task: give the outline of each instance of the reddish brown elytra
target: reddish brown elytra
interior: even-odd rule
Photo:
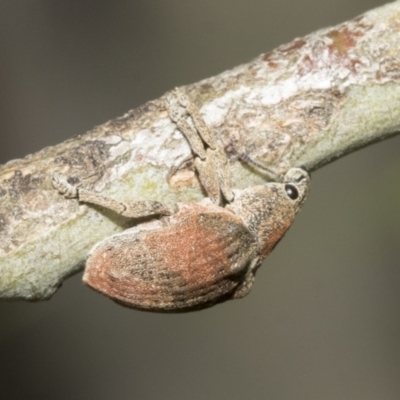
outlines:
[[[84,282],[98,291],[127,306],[140,309],[164,312],[175,312],[201,309],[226,300],[243,297],[250,291],[256,270],[289,228],[307,193],[309,180],[307,173],[301,169],[292,169],[286,174],[285,183],[270,183],[235,192],[235,201],[225,208],[217,206],[207,199],[200,203],[184,203],[178,204],[179,211],[172,216],[140,225],[106,239],[93,248],[87,261],[84,277]]]
[[[137,309],[161,312],[182,312],[202,309],[227,300],[244,297],[250,291],[256,271],[264,259],[273,249],[291,225],[306,197],[309,189],[310,177],[306,171],[300,168],[290,168],[281,182],[272,182],[242,190],[231,190],[229,164],[225,154],[202,119],[199,112],[182,89],[176,89],[169,97],[166,104],[171,118],[192,144],[195,140],[197,148],[203,145],[203,150],[195,151],[195,163],[201,181],[210,197],[198,203],[178,203],[176,212],[172,214],[168,207],[156,201],[137,202],[129,204],[118,202],[87,190],[70,185],[65,177],[59,174],[53,177],[53,186],[66,197],[76,197],[81,201],[107,207],[125,216],[136,217],[151,215],[166,215],[161,218],[141,224],[105,239],[95,246],[89,254],[83,279],[86,284],[123,305]],[[228,203],[225,207],[220,206],[221,193]],[[186,118],[192,118],[192,124],[187,123]]]

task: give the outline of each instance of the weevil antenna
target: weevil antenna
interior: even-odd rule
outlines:
[[[255,161],[246,154],[244,153],[238,153],[238,158],[248,164],[254,166],[259,169],[263,171],[267,172],[270,178],[277,182],[283,182],[283,176],[278,174],[271,169],[267,167],[266,167],[259,163]]]

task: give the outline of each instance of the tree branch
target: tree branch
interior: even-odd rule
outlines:
[[[261,183],[265,178],[258,171],[240,163],[236,155],[241,152],[281,174],[293,166],[302,166],[311,171],[348,153],[396,134],[400,126],[400,1],[396,1],[336,27],[322,30],[261,55],[251,62],[187,87],[187,92],[199,107],[206,121],[224,145],[230,159],[234,187],[242,188]],[[79,204],[74,200],[66,200],[51,187],[52,173],[59,172],[83,181],[87,187],[118,199],[157,199],[172,205],[178,201],[197,201],[204,195],[190,163],[183,163],[191,154],[187,142],[170,120],[164,108],[164,96],[84,134],[20,160],[14,160],[0,167],[0,298],[40,300],[52,295],[64,279],[80,269],[91,246],[103,238],[123,229],[132,222],[108,212]]]

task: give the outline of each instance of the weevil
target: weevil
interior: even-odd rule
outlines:
[[[53,175],[53,186],[67,198],[76,198],[82,202],[103,206],[125,216],[135,218],[153,215],[155,219],[142,223],[105,239],[93,247],[87,259],[83,280],[89,286],[125,306],[142,310],[161,312],[182,312],[203,309],[230,299],[242,298],[251,290],[256,272],[264,259],[274,248],[291,225],[307,196],[310,182],[309,174],[303,168],[290,168],[279,182],[271,182],[241,190],[231,189],[229,163],[224,150],[204,121],[199,112],[182,88],[177,88],[167,96],[166,105],[170,118],[187,138],[193,153],[195,166],[208,197],[199,202],[177,203],[175,211],[157,201],[146,201],[127,203],[117,201],[69,183],[66,176],[59,174]]]

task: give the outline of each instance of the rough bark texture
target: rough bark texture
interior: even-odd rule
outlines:
[[[303,166],[312,171],[345,154],[395,134],[400,126],[400,0],[335,27],[322,30],[292,42],[236,68],[187,87],[188,93],[225,147],[230,160],[234,187],[244,188],[262,182],[266,176],[238,162],[237,153],[241,152],[282,174],[292,166]],[[118,199],[157,199],[172,205],[177,201],[199,200],[204,196],[190,162],[175,170],[191,153],[187,142],[167,116],[163,97],[146,104],[85,134],[21,159],[12,161],[0,167],[0,298],[39,300],[50,297],[64,279],[81,268],[89,249],[102,238],[122,230],[133,222],[105,211],[81,205],[75,200],[66,200],[51,187],[52,172],[60,172],[79,180],[90,177],[83,182],[89,188]]]

